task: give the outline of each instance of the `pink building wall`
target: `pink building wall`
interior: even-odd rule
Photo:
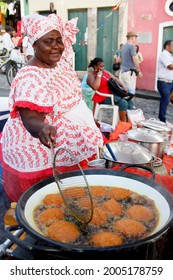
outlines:
[[[143,74],[143,78],[137,80],[137,88],[140,89],[155,91],[156,68],[157,62],[158,45],[159,39],[158,41],[159,32],[159,24],[164,22],[173,21],[173,17],[168,15],[165,11],[165,6],[166,0],[129,0],[128,3],[129,4],[128,11],[128,31],[135,30],[138,34],[142,35],[142,33],[150,33],[152,36],[152,41],[147,43],[143,42],[136,42],[139,46],[140,52],[142,53],[144,61],[141,64],[141,70]],[[161,40],[163,38],[159,38]]]

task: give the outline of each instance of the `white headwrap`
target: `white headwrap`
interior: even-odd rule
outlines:
[[[53,30],[55,30],[59,31],[61,35],[64,39],[68,37],[72,43],[75,39],[75,35],[78,31],[78,29],[76,26],[77,22],[77,18],[73,18],[73,19],[64,23],[62,19],[58,15],[52,14],[51,14],[47,16],[43,16],[38,14],[34,14],[30,16],[26,16],[22,18],[22,26],[23,30],[26,34],[28,37],[31,44],[33,45],[35,41],[36,41],[47,33]]]

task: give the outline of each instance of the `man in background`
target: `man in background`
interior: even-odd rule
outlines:
[[[5,32],[6,31],[2,29],[1,31],[0,29],[0,54],[1,52],[2,51],[4,47],[3,42],[3,36]]]
[[[158,61],[158,76],[157,87],[161,97],[160,100],[159,116],[160,121],[165,122],[166,122],[166,114],[168,105],[170,101],[170,97],[172,100],[173,84],[173,55],[172,57],[173,49],[173,40],[167,40],[164,44],[164,49],[162,53],[160,55]]]
[[[25,33],[22,33],[23,40],[22,41],[22,51],[25,55],[26,59],[26,62],[30,60],[32,58],[34,54],[34,50],[30,42],[29,41],[29,40]]]
[[[137,77],[142,78],[142,72],[141,74],[139,63],[136,54],[136,49],[135,47],[137,39],[137,35],[135,32],[131,31],[132,32],[128,32],[126,36],[127,37],[127,41],[120,53],[121,61],[121,69],[119,77],[122,82],[124,83],[128,90],[128,92],[132,94],[133,95],[135,95],[136,87],[136,79]]]
[[[119,47],[120,48],[116,50],[115,55],[117,57],[119,57],[122,49],[124,45],[122,42]]]
[[[5,49],[9,52],[13,49],[14,49],[14,44],[13,44],[11,36],[12,36],[12,31],[15,30],[11,27],[10,26],[6,26],[6,31],[3,36],[3,45]]]
[[[119,49],[117,49],[113,58],[114,60],[114,64],[118,64],[118,62],[120,66],[120,63],[121,59],[120,54],[122,49],[124,45],[122,42],[119,47]],[[119,77],[120,69],[115,71],[115,76],[118,77]]]

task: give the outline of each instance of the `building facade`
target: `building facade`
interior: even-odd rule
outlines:
[[[86,0],[75,1],[67,0],[60,0],[58,1],[54,1],[54,7],[57,13],[65,20],[71,19],[73,17],[78,17],[78,23],[79,33],[77,34],[76,43],[74,46],[75,58],[75,67],[76,71],[86,72],[90,60],[97,56],[104,58],[106,68],[112,72],[113,57],[119,45],[124,39],[126,33],[127,21],[128,1],[124,0],[98,0],[100,1]],[[45,15],[49,13],[49,9],[50,1],[42,0],[41,2],[32,0],[28,0],[29,12],[31,14],[35,12],[38,12]],[[112,10],[117,2],[121,2],[119,9]]]
[[[152,90],[157,90],[157,65],[158,57],[163,48],[163,43],[169,39],[173,40],[173,1],[169,0],[153,0],[147,1],[133,0],[129,0],[128,13],[128,30],[133,30],[137,31],[138,35],[138,43],[140,51],[143,56],[143,62],[141,63],[141,67],[143,75],[143,79],[138,79],[137,86],[139,89]]]
[[[84,72],[87,71],[87,66],[90,60],[97,56],[103,57],[107,69],[112,71],[113,56],[120,43],[126,43],[126,33],[133,30],[138,33],[138,41],[139,49],[143,56],[143,61],[141,64],[141,69],[143,73],[143,78],[137,80],[137,88],[147,90],[157,90],[156,86],[157,76],[157,65],[158,57],[162,49],[164,41],[168,39],[173,39],[173,1],[169,0],[100,0],[96,1],[90,0],[82,0],[78,1],[66,0],[55,0],[53,2],[55,11],[65,20],[69,19],[76,16],[79,18],[78,23],[79,32],[77,36],[77,40],[74,46],[75,58],[75,70]],[[27,13],[31,14],[35,12],[47,15],[50,11],[50,1],[48,0],[37,1],[33,0],[19,0],[23,2],[21,5],[25,14]]]

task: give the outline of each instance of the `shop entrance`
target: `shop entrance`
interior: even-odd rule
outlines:
[[[168,40],[172,40],[173,39],[172,34],[173,36],[173,23],[172,26],[168,26],[163,28],[163,45],[164,43],[164,42]]]

